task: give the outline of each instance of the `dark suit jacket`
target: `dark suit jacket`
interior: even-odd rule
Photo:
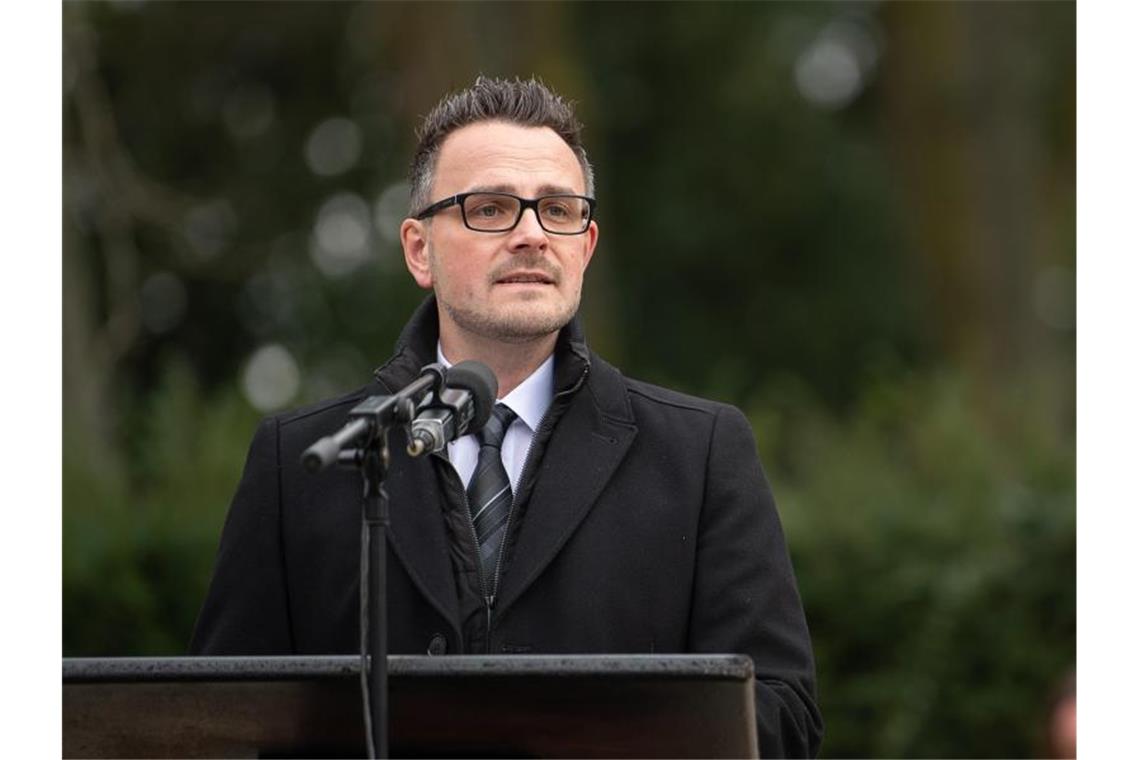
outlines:
[[[589,363],[588,372],[555,425],[542,457],[502,575],[488,651],[547,653],[743,653],[755,660],[756,708],[762,756],[815,755],[823,728],[815,700],[814,666],[808,632],[777,513],[748,422],[737,409],[634,381],[586,350],[575,323],[563,333]],[[352,395],[264,420],[258,428],[224,530],[211,584],[190,651],[201,655],[350,653],[359,651],[359,571],[361,486],[358,473],[339,470],[310,475],[298,465],[302,449],[345,423],[347,411],[365,396],[391,392],[378,381]],[[426,458],[409,460],[396,436],[387,484],[391,502],[388,561],[389,649],[393,654],[464,653],[466,648],[439,482]],[[395,358],[377,372],[389,382],[408,382],[434,355],[434,300],[430,298],[401,338]]]

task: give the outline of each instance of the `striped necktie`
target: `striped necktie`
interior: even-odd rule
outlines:
[[[502,461],[501,448],[506,432],[517,415],[507,406],[497,402],[485,426],[477,435],[480,445],[477,464],[467,488],[468,501],[479,546],[480,561],[484,579],[491,582],[505,530],[513,499],[509,478]]]

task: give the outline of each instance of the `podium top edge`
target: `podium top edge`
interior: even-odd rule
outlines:
[[[533,676],[562,677],[600,676],[620,678],[719,678],[729,680],[750,680],[754,673],[752,660],[747,656],[730,654],[700,655],[683,654],[667,655],[521,655],[499,656],[457,655],[433,656],[392,655],[388,657],[390,675],[397,677],[492,677]],[[359,677],[361,664],[359,655],[327,656],[156,657],[88,658],[63,658],[63,683],[98,682],[260,680],[276,680]]]

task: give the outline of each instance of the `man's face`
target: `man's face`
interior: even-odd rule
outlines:
[[[598,231],[594,222],[580,235],[548,234],[539,224],[533,209],[526,210],[514,230],[498,233],[478,232],[465,227],[459,206],[452,206],[423,221],[405,220],[400,231],[408,269],[421,287],[434,289],[440,307],[441,337],[475,337],[504,342],[525,342],[554,333],[568,322],[578,309],[584,272],[596,246]],[[431,198],[433,202],[459,193],[483,190],[505,192],[525,198],[561,193],[585,195],[585,179],[573,150],[551,129],[543,127],[526,127],[500,122],[481,122],[458,129],[446,138],[439,152]]]

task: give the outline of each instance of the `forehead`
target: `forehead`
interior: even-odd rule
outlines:
[[[559,135],[548,127],[530,127],[494,121],[470,124],[451,133],[442,144],[437,160],[433,196],[444,196],[479,188],[501,187],[526,195],[538,194],[538,188],[559,187],[577,193],[585,193],[582,169],[573,151]]]

